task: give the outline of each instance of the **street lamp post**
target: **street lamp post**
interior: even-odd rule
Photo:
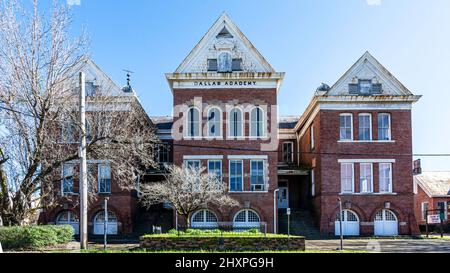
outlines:
[[[338,199],[339,205],[339,216],[340,232],[340,249],[342,252],[343,248],[343,228],[342,221],[343,213],[342,215],[343,210],[342,205],[342,201],[339,197]]]
[[[107,248],[107,232],[108,218],[108,201],[109,197],[105,197],[104,200],[104,250],[108,249]]]

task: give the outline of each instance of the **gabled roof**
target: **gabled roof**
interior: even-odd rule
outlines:
[[[344,74],[330,89],[325,95],[347,95],[348,85],[353,79],[355,77],[362,79],[371,79],[375,77],[383,86],[383,95],[395,95],[406,96],[413,95],[411,91],[407,88],[397,79],[376,59],[375,59],[367,50]]]
[[[423,173],[414,177],[414,182],[424,190],[426,194],[430,197],[450,197],[450,172],[423,172]]]
[[[227,38],[232,39],[235,44],[239,49],[244,54],[249,58],[251,58],[252,64],[251,66],[253,71],[248,72],[276,72],[272,67],[258,51],[230,18],[226,13],[223,13],[212,26],[193,49],[176,70],[175,73],[191,73],[206,72],[204,71],[196,71],[198,68],[197,63],[206,61],[205,57],[210,50],[211,44],[214,44],[221,36]],[[204,58],[205,60],[199,60]]]
[[[278,123],[278,128],[281,129],[293,129],[299,120],[300,117],[298,116],[283,116],[279,118]]]

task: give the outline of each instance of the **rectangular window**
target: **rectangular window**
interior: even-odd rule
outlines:
[[[264,191],[266,187],[265,186],[265,169],[264,171],[265,165],[265,161],[261,160],[252,160],[251,162],[250,177],[251,187],[252,191]]]
[[[66,143],[73,143],[76,141],[75,137],[76,129],[75,125],[69,118],[67,119],[61,123],[61,142]]]
[[[391,193],[392,191],[392,164],[390,163],[380,163],[379,166],[379,192],[382,193]]]
[[[370,80],[360,80],[359,83],[359,88],[360,94],[370,94],[372,89],[372,81]]]
[[[352,114],[341,114],[340,117],[340,140],[353,140],[353,127]]]
[[[359,140],[364,140],[369,141],[367,140],[372,140],[372,129],[371,114],[359,114]]]
[[[74,193],[74,165],[72,164],[64,164],[63,167],[63,174],[62,189],[62,193],[63,195],[70,194]]]
[[[437,209],[439,209],[439,213],[441,213],[442,210],[444,213],[444,218],[446,221],[447,217],[447,206],[446,202],[438,202],[437,205]]]
[[[157,146],[157,159],[158,163],[162,164],[170,162],[169,161],[169,149],[168,145],[164,144],[161,144]]]
[[[341,192],[344,193],[353,193],[354,191],[354,167],[353,163],[342,163],[341,166]]]
[[[184,161],[185,167],[193,169],[196,168],[194,169],[199,169],[200,167],[200,161],[198,160],[186,160],[185,163]]]
[[[311,196],[314,197],[315,195],[315,172],[313,168],[311,171]]]
[[[235,192],[243,191],[243,161],[241,160],[232,160],[231,162],[230,160],[229,177],[230,187],[230,191]]]
[[[233,59],[232,62],[232,71],[242,71],[242,59]]]
[[[310,129],[310,139],[311,149],[312,151],[315,147],[314,131],[314,126],[312,125]]]
[[[208,173],[215,174],[215,175],[220,183],[222,182],[222,161],[220,160],[209,160],[208,163]]]
[[[111,193],[111,170],[110,165],[104,164],[100,164],[98,168],[98,192],[101,193]]]
[[[429,208],[429,204],[428,202],[425,202],[421,203],[421,210],[422,216],[422,220],[426,220],[427,211]]]
[[[360,192],[363,193],[372,193],[373,191],[373,182],[372,184],[373,176],[373,168],[372,163],[360,163]]]
[[[387,141],[391,140],[391,118],[390,114],[386,113],[381,113],[379,114],[378,115],[378,140],[382,140]]]
[[[283,145],[283,161],[286,163],[292,163],[293,161],[293,155],[294,157],[293,148],[293,143],[291,142],[284,142]]]
[[[217,71],[218,67],[217,59],[209,59],[207,60],[208,66],[208,71],[213,72],[213,71]]]

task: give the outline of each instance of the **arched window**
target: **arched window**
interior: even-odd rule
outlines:
[[[222,126],[222,122],[221,124],[222,119],[220,109],[216,107],[209,109],[208,114],[208,136],[214,137],[221,136]]]
[[[236,214],[233,221],[233,227],[239,229],[248,229],[255,228],[259,229],[260,227],[260,218],[258,214],[252,210],[246,209],[247,210],[242,210],[237,213]]]
[[[64,211],[60,213],[59,213],[56,219],[56,225],[71,225],[74,230],[74,234],[79,234],[79,221],[77,216],[74,212],[70,211]]]
[[[264,134],[264,123],[265,125],[264,118],[264,112],[260,107],[256,107],[251,111],[250,126],[250,136],[255,137],[262,137]]]
[[[200,135],[200,113],[198,109],[194,107],[190,107],[192,108],[189,108],[187,118],[187,136],[192,137],[196,137]]]
[[[200,210],[194,213],[192,216],[191,224],[193,228],[217,228],[218,226],[218,220],[215,214],[209,210],[204,209],[206,210]]]
[[[229,136],[232,137],[242,137],[243,135],[243,118],[242,111],[238,108],[234,108],[230,111],[229,118]]]
[[[232,72],[232,58],[230,53],[228,52],[222,52],[218,57],[218,72]]]

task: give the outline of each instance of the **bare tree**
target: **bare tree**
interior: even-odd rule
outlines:
[[[0,215],[5,225],[21,225],[40,208],[53,205],[60,199],[55,187],[61,180],[61,165],[68,162],[76,163],[78,159],[79,128],[77,75],[90,60],[85,56],[87,40],[85,34],[71,40],[68,32],[71,22],[71,16],[65,6],[61,6],[55,0],[51,16],[38,13],[38,0],[33,0],[33,9],[30,13],[13,0],[7,0],[0,3],[0,181]],[[89,142],[87,146],[88,159],[103,160],[110,165],[115,179],[123,189],[131,189],[135,187],[136,178],[140,176],[146,168],[154,165],[152,151],[156,138],[148,118],[131,88],[126,92],[116,88],[110,79],[97,83],[87,99],[87,112]],[[91,183],[90,188],[91,198],[96,191],[97,183]]]
[[[155,204],[167,203],[171,204],[176,212],[180,215],[184,216],[187,226],[190,227],[190,217],[192,213],[206,206],[213,206],[228,207],[239,206],[239,202],[228,195],[226,184],[218,180],[216,174],[205,172],[206,168],[193,168],[185,166],[181,167],[173,165],[168,165],[165,177],[165,181],[154,183],[143,184],[140,189],[141,201],[145,206],[149,207]]]

